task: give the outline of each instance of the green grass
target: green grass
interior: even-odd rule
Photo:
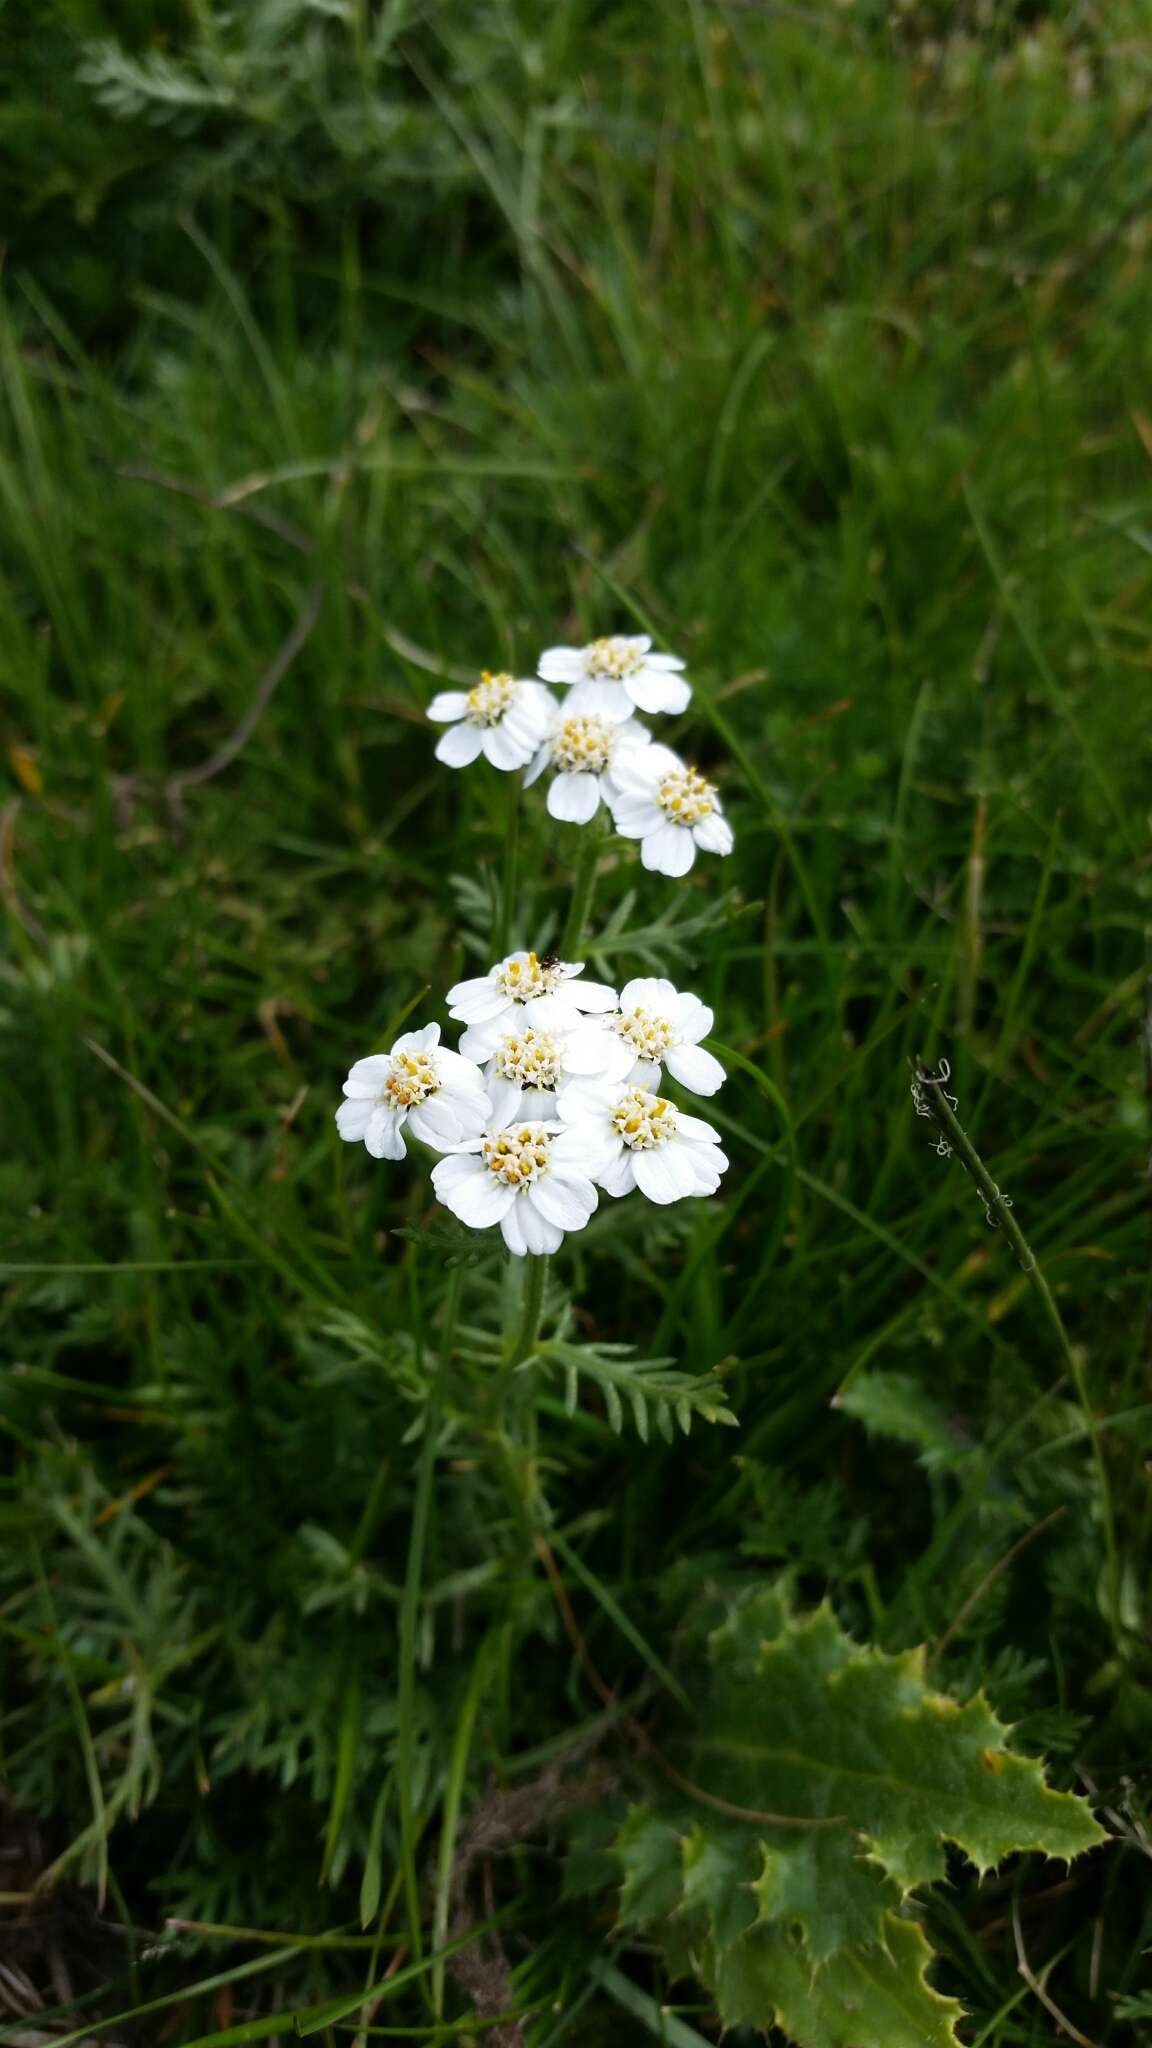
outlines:
[[[1061,1786],[1095,1789],[1117,1840],[1070,1871],[1027,1858],[981,1883],[960,1862],[928,1911],[939,1974],[989,2048],[1058,2038],[1016,1965],[1014,1904],[1032,1968],[1084,2038],[1152,2038],[1116,2005],[1146,1989],[1148,1752],[1148,1266],[1144,1028],[1152,561],[1146,9],[757,8],[714,0],[451,9],[413,3],[287,23],[326,53],[288,91],[255,34],[237,110],[178,127],[119,120],[76,85],[78,189],[24,196],[4,279],[0,437],[0,653],[10,780],[1,826],[5,1349],[0,1576],[4,1784],[44,1831],[39,1863],[88,1888],[21,1965],[66,2032],[86,2019],[52,1981],[52,1949],[106,2014],[169,1998],[172,2044],[272,2038],[276,2013],[346,2009],[318,2038],[469,2040],[498,1978],[532,2045],[649,2041],[715,2041],[709,1998],[613,1929],[613,1881],[561,1905],[565,1766],[638,1797],[646,1764],[588,1670],[660,1736],[691,1586],[778,1574],[886,1650],[926,1641],[958,1697],[980,1685]],[[644,875],[619,840],[596,902],[595,972],[664,971],[711,1002],[733,1071],[713,1110],[733,1162],[722,1200],[670,1211],[607,1205],[553,1263],[584,1343],[626,1342],[721,1382],[742,1426],[643,1443],[588,1376],[570,1416],[559,1366],[498,1405],[492,1344],[516,1325],[498,1250],[456,1268],[420,1162],[392,1169],[339,1144],[331,1120],[346,1067],[487,962],[503,873],[505,778],[438,769],[422,711],[439,682],[636,620],[686,657],[697,693],[675,739],[721,781],[738,849],[677,885]],[[962,1119],[1046,1274],[1088,1396],[961,1162],[939,1160],[909,1098],[911,1056],[950,1060]],[[514,937],[543,944],[560,932],[580,844],[524,799]],[[176,53],[196,46],[190,18],[111,8],[81,27]],[[498,1918],[507,1973],[453,1972],[461,1871],[473,1916]],[[555,1536],[550,1577],[524,1526],[527,1411]],[[242,747],[211,766],[297,625],[299,644]],[[74,212],[101,162],[110,180],[93,220]]]

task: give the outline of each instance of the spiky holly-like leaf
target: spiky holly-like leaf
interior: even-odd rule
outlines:
[[[981,1696],[963,1705],[929,1685],[922,1651],[891,1655],[853,1642],[828,1608],[797,1618],[776,1589],[739,1601],[711,1637],[708,1680],[695,1733],[676,1754],[678,1773],[705,1798],[632,1810],[615,1846],[624,1875],[620,1920],[653,1928],[679,1960],[687,1953],[715,1994],[725,2023],[775,2024],[807,2048],[949,2048],[960,2009],[928,1984],[929,1945],[911,1913],[912,1895],[944,1876],[946,1845],[955,1843],[981,1870],[1027,1848],[1068,1859],[1104,1839],[1084,1801],[1048,1787],[1039,1764],[1009,1751],[1006,1730]]]

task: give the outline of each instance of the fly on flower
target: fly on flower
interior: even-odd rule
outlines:
[[[565,1234],[584,1229],[599,1200],[590,1175],[591,1149],[582,1133],[565,1129],[559,1122],[527,1120],[500,1126],[493,1125],[478,1139],[436,1164],[431,1175],[437,1198],[469,1227],[479,1229],[499,1224],[507,1249],[517,1256],[550,1254],[559,1248]]]
[[[556,771],[548,786],[547,807],[550,815],[573,825],[587,825],[599,809],[602,801],[610,805],[616,792],[612,779],[612,764],[624,747],[647,747],[650,735],[635,717],[618,722],[597,711],[570,712],[571,697],[556,714],[552,728],[523,780],[525,789],[550,767]]]
[[[591,1170],[595,1183],[611,1196],[624,1196],[637,1186],[654,1204],[667,1205],[683,1198],[714,1194],[729,1163],[720,1146],[719,1134],[711,1125],[682,1111],[669,1100],[648,1089],[631,1084],[607,1090],[598,1082],[574,1081],[560,1093],[559,1113],[573,1133],[573,1140],[593,1162]]]
[[[570,686],[565,708],[568,713],[591,713],[619,723],[631,715],[633,708],[652,714],[660,713],[679,714],[685,710],[691,698],[690,686],[680,673],[686,664],[674,655],[652,652],[649,636],[613,635],[580,648],[561,646],[549,648],[539,657],[538,674],[547,682]]]
[[[617,833],[640,840],[643,867],[675,878],[692,868],[697,848],[721,855],[731,854],[734,842],[732,830],[722,812],[717,789],[693,767],[687,765],[670,749],[656,743],[645,747],[622,749],[613,764],[612,812]]]
[[[487,975],[462,981],[447,991],[451,1017],[467,1025],[459,1045],[468,1059],[489,1060],[504,1032],[530,1024],[536,1029],[574,1031],[584,1021],[584,1013],[604,1013],[616,1008],[616,991],[606,985],[581,980],[583,965],[519,950],[496,964]]]
[[[388,1054],[373,1054],[354,1063],[344,1084],[345,1099],[335,1114],[340,1137],[350,1142],[363,1142],[372,1157],[397,1160],[407,1156],[403,1133],[406,1124],[414,1137],[443,1153],[478,1136],[490,1117],[490,1105],[480,1070],[471,1060],[440,1046],[440,1025],[434,1023],[399,1037]]]
[[[507,771],[524,767],[536,752],[556,712],[556,701],[539,681],[512,678],[511,674],[483,672],[477,685],[469,691],[445,691],[434,697],[427,710],[429,719],[449,726],[436,745],[436,758],[455,769],[467,765],[482,755],[496,768]]]

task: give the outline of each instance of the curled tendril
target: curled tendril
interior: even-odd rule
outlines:
[[[1009,1210],[1014,1206],[1012,1198],[1002,1194],[998,1186],[993,1183],[993,1193],[995,1201],[1002,1209]],[[992,1200],[988,1200],[985,1209],[986,1221],[990,1227],[1000,1228],[1000,1221],[994,1210]]]

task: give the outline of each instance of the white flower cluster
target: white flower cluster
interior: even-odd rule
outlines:
[[[374,1157],[405,1157],[404,1129],[444,1155],[431,1171],[438,1200],[473,1229],[497,1224],[514,1255],[551,1253],[566,1233],[583,1229],[603,1193],[621,1197],[636,1188],[658,1205],[716,1192],[727,1163],[716,1130],[659,1093],[664,1067],[685,1088],[698,1095],[713,1095],[725,1079],[724,1068],[700,1042],[712,1029],[713,1013],[696,997],[659,978],[635,978],[619,990],[583,979],[583,964],[516,951],[480,977],[460,982],[449,991],[450,1016],[465,1026],[456,1052],[441,1046],[438,1024],[401,1036],[389,1052],[358,1061],[350,1071],[336,1119],[342,1138],[363,1142]]]
[[[666,746],[655,744],[635,712],[680,714],[692,696],[678,656],[652,652],[649,637],[616,635],[581,648],[551,647],[538,660],[538,680],[484,672],[474,689],[439,693],[429,707],[429,718],[448,727],[436,746],[437,759],[459,768],[483,756],[502,771],[525,769],[525,787],[551,769],[546,808],[555,819],[588,823],[605,803],[620,834],[639,840],[643,866],[669,876],[682,876],[692,866],[697,848],[724,856],[731,852],[734,839],[714,785]],[[561,687],[566,693],[560,701],[545,684]]]

